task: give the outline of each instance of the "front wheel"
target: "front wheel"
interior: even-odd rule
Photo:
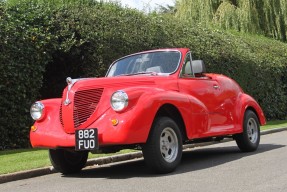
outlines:
[[[147,165],[153,170],[158,173],[168,173],[173,171],[177,167],[181,160],[182,152],[182,140],[181,133],[177,124],[171,119],[167,117],[160,117],[155,120],[152,127],[147,143],[143,147],[143,153],[144,159]]]
[[[57,149],[49,149],[49,155],[51,163],[56,170],[64,174],[68,174],[75,173],[79,172],[85,165],[87,161],[88,156],[88,152],[77,152],[73,150]]]
[[[249,152],[254,151],[258,148],[260,140],[260,128],[259,121],[256,114],[252,111],[251,110],[247,110],[245,113],[244,117],[243,128],[243,132],[240,134],[235,135],[234,137],[238,146],[241,151],[245,152]]]

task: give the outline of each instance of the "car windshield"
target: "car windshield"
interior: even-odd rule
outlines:
[[[129,56],[119,60],[114,63],[113,64],[108,72],[106,76],[110,77],[115,76],[133,75],[146,74],[154,74],[158,75],[163,74],[168,74],[172,73],[176,71],[179,64],[181,55],[180,52],[176,51],[159,51],[155,52],[143,53]]]

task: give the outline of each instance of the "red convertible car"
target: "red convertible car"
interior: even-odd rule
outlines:
[[[48,148],[51,162],[55,169],[65,174],[78,172],[85,166],[89,152],[95,153],[100,152],[113,152],[125,148],[133,148],[142,149],[145,162],[153,170],[159,173],[167,173],[173,171],[180,162],[182,154],[182,144],[215,140],[231,137],[235,140],[240,150],[248,152],[257,150],[260,139],[260,125],[264,125],[266,121],[262,110],[258,104],[252,97],[245,93],[235,81],[221,74],[206,73],[204,64],[202,60],[192,60],[191,52],[186,48],[176,48],[146,51],[126,56],[115,61],[110,67],[105,78],[93,78],[77,79],[67,78],[67,86],[64,90],[62,98],[44,100],[35,102],[31,107],[30,112],[35,122],[30,131],[30,139],[33,147]]]

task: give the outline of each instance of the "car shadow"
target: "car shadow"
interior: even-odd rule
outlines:
[[[183,153],[182,160],[180,164],[174,172],[167,174],[156,174],[150,171],[145,164],[143,158],[126,162],[122,162],[118,163],[95,167],[91,167],[87,169],[82,170],[80,173],[68,175],[62,175],[62,177],[89,178],[95,178],[118,179],[126,179],[134,177],[160,177],[164,175],[173,175],[200,170],[206,169],[234,161],[239,159],[244,158],[277,149],[284,147],[286,145],[261,144],[258,149],[254,152],[244,153],[239,150],[237,146],[233,146],[212,148],[196,148],[189,151],[184,151]]]

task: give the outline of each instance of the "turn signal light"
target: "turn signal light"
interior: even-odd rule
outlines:
[[[32,127],[31,125],[31,131],[34,132],[37,130],[37,127],[33,125]]]
[[[112,119],[111,121],[113,126],[117,126],[119,122],[117,119]]]

